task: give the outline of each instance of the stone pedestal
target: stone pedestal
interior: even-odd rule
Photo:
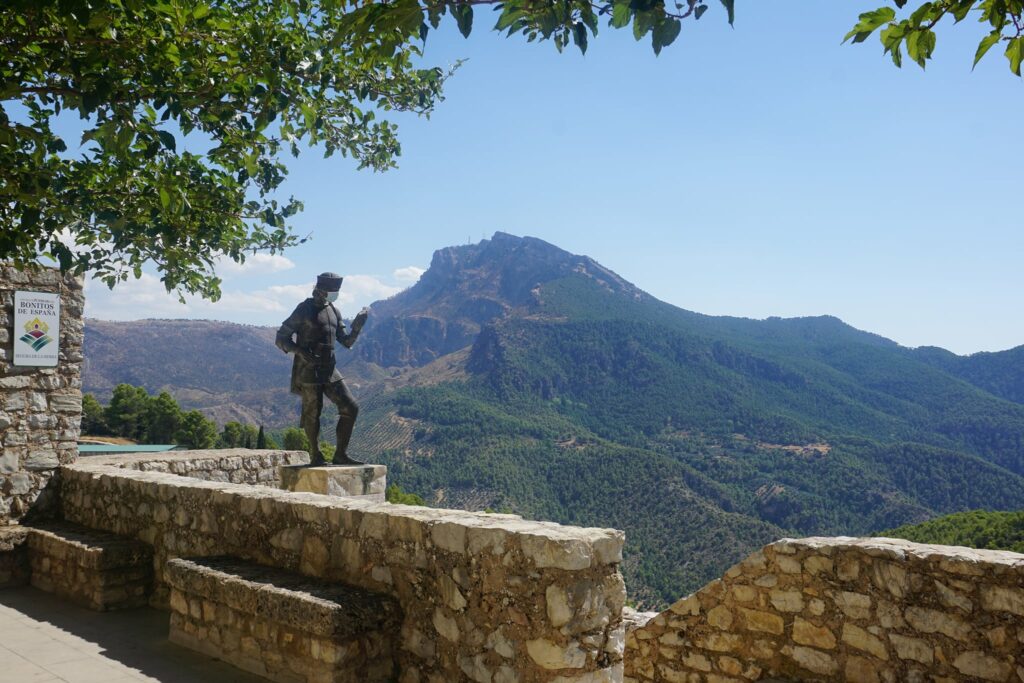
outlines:
[[[308,492],[350,498],[365,499],[384,502],[385,495],[387,467],[383,465],[371,465],[283,466],[279,468],[281,488],[295,492]]]

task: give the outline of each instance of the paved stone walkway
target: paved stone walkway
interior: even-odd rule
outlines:
[[[266,683],[266,679],[247,674],[225,664],[167,642],[168,613],[146,608],[133,610],[101,613],[84,609],[31,587],[0,589],[0,683],[136,683],[143,681],[154,683]]]

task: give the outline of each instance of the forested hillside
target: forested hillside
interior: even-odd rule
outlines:
[[[587,257],[572,255],[542,241],[500,234],[479,244],[440,250],[418,285],[374,307],[370,323],[343,368],[363,406],[353,445],[357,455],[389,464],[391,480],[435,505],[501,510],[572,523],[624,528],[628,539],[624,569],[631,596],[643,606],[661,605],[694,589],[761,544],[783,535],[865,534],[960,510],[986,507],[1024,509],[1024,409],[1011,381],[995,381],[1021,369],[1013,352],[950,359],[935,351],[911,350],[830,317],[757,320],[703,316],[660,302]],[[287,362],[263,335],[274,378],[252,394],[262,400],[286,386]],[[190,390],[225,391],[198,373]],[[199,352],[179,338],[181,353]],[[245,384],[233,400],[245,405]],[[297,398],[285,396],[283,405],[297,406]]]
[[[1024,511],[1006,512],[998,512],[982,510],[975,510],[966,512],[955,513],[915,525],[908,525],[882,533],[883,535],[923,543],[964,546],[985,549],[1007,550],[1024,554]]]

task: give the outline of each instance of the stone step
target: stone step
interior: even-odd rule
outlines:
[[[28,551],[32,586],[53,593],[89,608],[101,611],[139,607],[147,604],[153,578],[153,553],[149,546],[139,541],[65,522],[28,527]]]
[[[393,680],[401,613],[396,601],[388,597],[345,585],[329,583],[284,570],[224,557],[193,559],[172,559],[166,564],[164,576],[171,589],[171,641],[228,662],[240,668],[280,683],[371,683]]]

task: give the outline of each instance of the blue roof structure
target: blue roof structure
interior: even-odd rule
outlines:
[[[78,447],[79,454],[84,455],[118,454],[141,453],[156,453],[177,450],[188,450],[183,447],[175,444],[120,445],[114,444],[80,444]]]

